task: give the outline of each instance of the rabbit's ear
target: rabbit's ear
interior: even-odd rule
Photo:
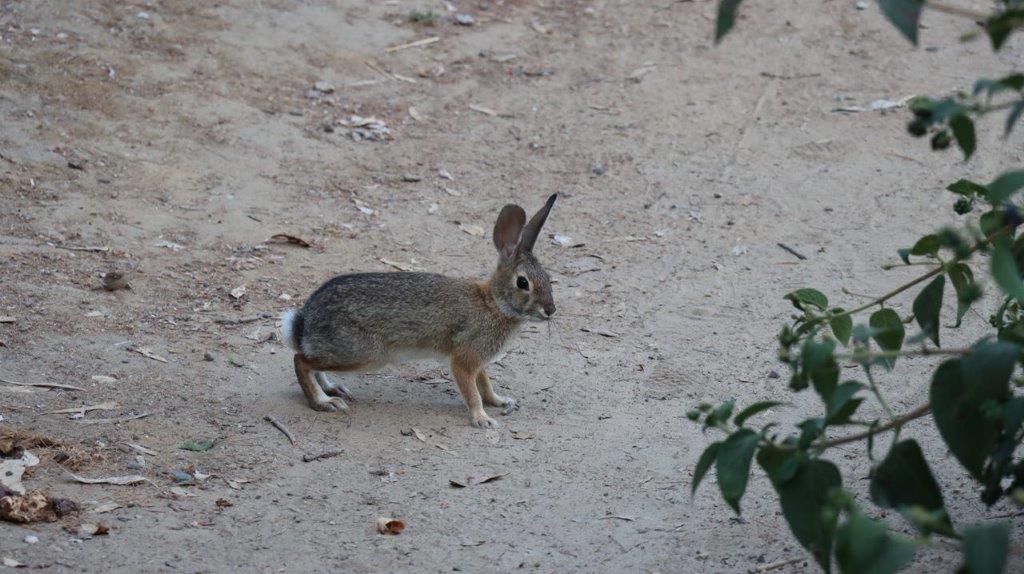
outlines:
[[[526,213],[519,205],[509,204],[503,207],[496,221],[492,235],[495,246],[503,258],[510,258],[514,254],[519,241],[520,235],[526,220]]]
[[[558,195],[553,193],[548,199],[545,204],[530,220],[523,230],[518,247],[525,252],[532,252],[534,246],[541,230]]]

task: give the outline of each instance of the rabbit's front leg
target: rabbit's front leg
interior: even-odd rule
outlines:
[[[461,393],[470,411],[473,426],[479,428],[499,428],[499,424],[488,416],[484,410],[480,394],[476,384],[477,374],[481,368],[479,362],[453,357],[452,362],[452,372]]]
[[[490,406],[503,407],[502,414],[506,415],[520,408],[516,399],[499,395],[494,391],[488,376],[482,368],[478,373],[476,379],[476,385],[484,403]]]

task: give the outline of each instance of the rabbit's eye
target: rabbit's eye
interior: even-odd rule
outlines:
[[[529,290],[530,287],[529,282],[526,277],[522,276],[518,276],[517,279],[516,284],[519,289],[525,290]]]

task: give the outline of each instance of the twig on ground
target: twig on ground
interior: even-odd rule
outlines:
[[[780,569],[786,566],[806,560],[806,557],[798,557],[765,564],[758,565],[753,571],[759,574],[765,572]]]
[[[434,36],[407,43],[386,48],[385,52],[392,53],[411,48],[425,46],[434,43],[440,40],[440,37]]]
[[[806,260],[807,257],[793,248],[781,242],[777,242],[777,246],[791,254],[801,260]]]
[[[265,420],[270,423],[281,432],[282,432],[293,446],[295,443],[295,438],[291,431],[282,423],[275,418],[271,415],[265,415]]]
[[[68,390],[84,391],[85,389],[80,387],[69,385],[45,382],[31,382],[29,383],[12,381],[0,378],[0,383],[18,386],[40,387],[45,388],[52,388]]]
[[[342,450],[329,450],[319,454],[304,454],[302,460],[305,462],[312,462],[318,460],[334,457],[342,454],[345,452]]]
[[[115,418],[81,420],[80,420],[75,424],[84,425],[109,424],[115,424],[139,419],[151,416],[151,413],[143,413],[141,414]]]

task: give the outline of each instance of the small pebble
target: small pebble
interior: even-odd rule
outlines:
[[[775,370],[771,370],[767,377],[770,379],[776,379],[780,378],[780,374]]]
[[[209,362],[213,362],[216,358],[214,354],[210,351],[206,351],[204,354],[204,360]]]
[[[463,13],[455,14],[455,21],[459,24],[465,26],[471,26],[475,23],[475,19],[472,15]]]
[[[864,1],[865,0],[861,0],[855,3],[855,5],[857,10],[866,10],[868,6],[868,2]]]
[[[320,92],[325,93],[333,93],[335,90],[335,86],[329,82],[321,80],[314,83],[314,89]]]
[[[37,543],[40,539],[35,535],[31,534],[24,536],[24,542],[28,544],[33,544]]]

